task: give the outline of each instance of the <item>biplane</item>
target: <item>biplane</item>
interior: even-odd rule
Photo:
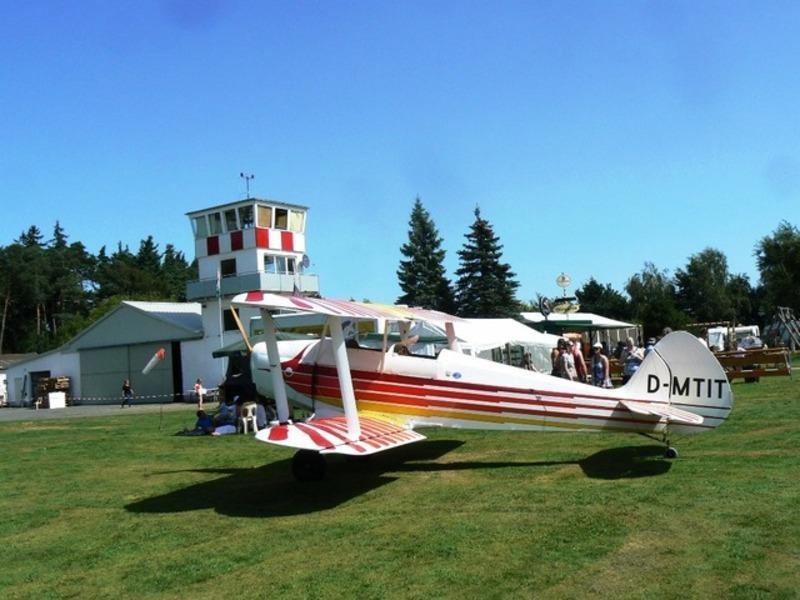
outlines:
[[[242,328],[249,349],[254,382],[260,394],[274,399],[278,418],[256,434],[258,441],[296,449],[291,468],[298,480],[320,480],[325,474],[325,455],[366,456],[425,439],[417,429],[431,426],[482,429],[537,431],[606,431],[638,433],[658,439],[665,447],[665,458],[677,458],[677,451],[671,444],[671,436],[704,432],[719,426],[730,415],[733,399],[730,385],[717,359],[693,336],[685,332],[674,332],[661,339],[625,386],[615,389],[605,389],[487,360],[460,352],[455,330],[459,317],[418,308],[251,292],[233,297],[233,306],[260,308],[265,338],[251,346]],[[320,339],[278,342],[274,312],[320,314],[326,323]],[[434,354],[416,355],[412,353],[416,340],[411,326],[418,321],[444,322],[447,342]],[[380,320],[385,323],[381,345],[362,346],[356,337],[347,338],[342,325],[361,320]],[[313,411],[312,416],[302,422],[291,421],[289,403]],[[396,342],[388,332],[392,323],[400,333]]]

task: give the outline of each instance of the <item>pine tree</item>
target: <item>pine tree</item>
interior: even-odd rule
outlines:
[[[427,210],[423,207],[421,199],[417,196],[412,210],[409,223],[408,242],[401,246],[401,254],[407,258],[400,261],[400,266],[397,271],[400,287],[403,293],[398,299],[398,303],[448,312],[452,312],[454,308],[453,294],[450,282],[445,276],[444,258],[445,250],[441,249],[442,240]]]
[[[28,230],[21,233],[19,239],[15,241],[25,247],[43,247],[43,235],[37,226],[33,225]]]
[[[460,266],[457,271],[456,296],[459,315],[467,317],[487,318],[504,317],[515,317],[519,310],[519,304],[515,297],[515,293],[519,285],[509,265],[501,262],[503,248],[490,223],[481,217],[479,208],[475,207],[475,222],[470,227],[470,232],[465,235],[466,241],[462,249],[458,251]]]

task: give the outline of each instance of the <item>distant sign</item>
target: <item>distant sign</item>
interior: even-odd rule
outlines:
[[[551,311],[551,306],[550,302],[547,298],[543,297],[539,301],[539,308],[541,313],[546,320]]]
[[[561,273],[556,280],[557,285],[562,288],[567,288],[571,283],[571,278],[567,274]]]

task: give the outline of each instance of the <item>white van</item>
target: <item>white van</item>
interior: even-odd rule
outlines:
[[[748,325],[734,327],[734,332],[736,340],[736,348],[742,348],[747,349],[764,347],[760,337],[760,331],[758,325]],[[707,340],[709,348],[714,351],[722,351],[728,348],[728,335],[729,329],[726,327],[717,327],[708,329]]]

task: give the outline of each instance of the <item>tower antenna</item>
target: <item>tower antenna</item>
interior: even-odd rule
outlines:
[[[255,174],[247,174],[243,172],[240,172],[240,177],[244,179],[246,183],[246,191],[247,195],[246,198],[249,199],[250,197],[250,181],[255,178]]]

